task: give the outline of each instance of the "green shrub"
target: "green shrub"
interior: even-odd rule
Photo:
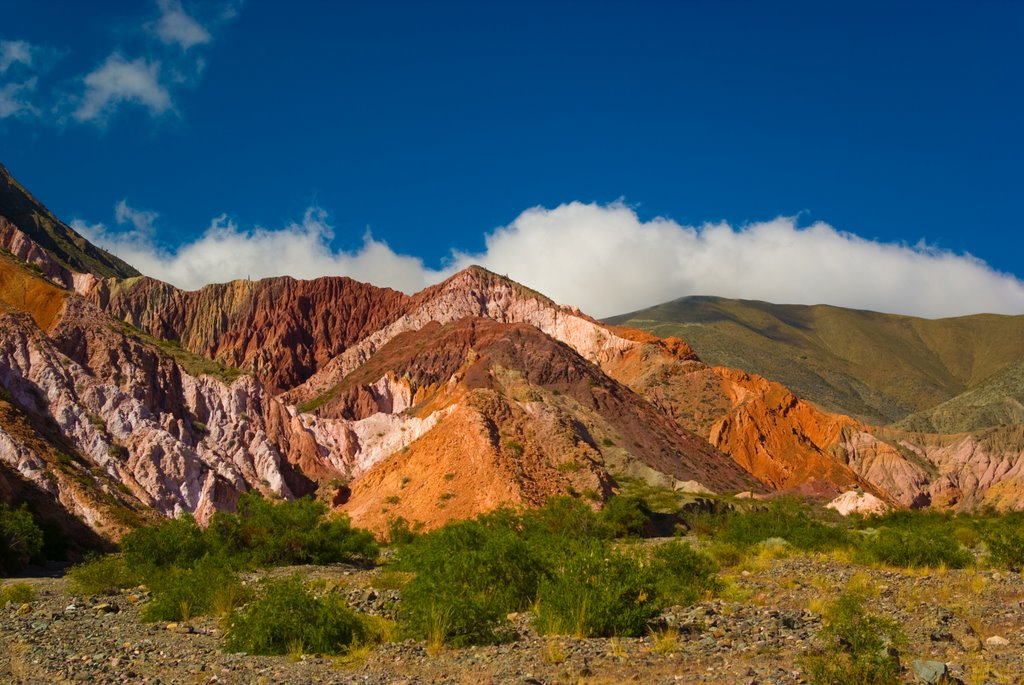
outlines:
[[[238,597],[244,593],[243,587],[232,570],[212,560],[205,560],[189,568],[171,566],[154,572],[146,579],[153,597],[143,611],[142,618],[146,621],[187,621],[196,616],[212,614],[228,597]]]
[[[748,548],[771,538],[783,538],[797,549],[819,551],[849,546],[850,542],[847,530],[837,523],[826,523],[811,514],[808,507],[797,499],[781,498],[771,502],[765,507],[748,511],[728,512],[717,517],[710,525],[714,539],[743,548]]]
[[[804,658],[804,665],[814,684],[821,685],[889,685],[902,682],[898,651],[905,646],[906,639],[898,623],[892,620],[869,614],[864,608],[865,598],[863,594],[847,589],[827,609],[824,616],[824,627],[819,636],[825,641],[824,651]]]
[[[37,594],[34,588],[27,583],[21,582],[6,585],[0,588],[0,608],[9,603],[20,604],[29,603],[35,601]]]
[[[32,561],[41,561],[40,556],[44,543],[44,534],[25,504],[14,510],[5,504],[0,504],[0,572],[13,573]]]
[[[240,563],[262,566],[273,566],[307,564],[326,564],[362,558],[371,560],[376,558],[378,550],[372,534],[362,529],[352,528],[347,517],[341,514],[328,519],[326,504],[307,498],[275,503],[262,498],[256,493],[246,493],[240,497],[236,513],[218,512],[212,517],[208,530],[211,549]]]
[[[300,577],[294,576],[287,579],[268,582],[261,598],[250,604],[247,609],[234,615],[227,632],[225,647],[228,651],[267,655],[299,652],[322,654],[338,654],[347,645],[363,637],[363,626],[356,616],[345,604],[341,597],[332,594],[318,600],[304,588]]]
[[[744,559],[744,550],[735,544],[718,541],[714,541],[702,549],[721,567],[732,567],[737,565]]]
[[[507,524],[511,521],[500,514],[489,518],[451,523],[436,531],[420,537],[402,550],[398,567],[416,573],[403,590],[400,617],[402,628],[409,636],[457,645],[493,643],[503,638],[498,627],[508,613],[526,608],[536,595],[543,568],[536,552]]]
[[[610,535],[617,538],[632,537],[637,537],[643,534],[647,521],[646,504],[642,498],[631,496],[615,496],[608,500],[599,515],[599,519]]]
[[[550,497],[542,508],[525,512],[520,523],[526,530],[527,536],[554,536],[562,538],[606,538],[611,536],[608,528],[590,505],[580,499],[566,496]]]
[[[882,563],[900,567],[932,567],[945,566],[951,568],[964,568],[974,563],[974,556],[956,541],[952,529],[941,529],[903,530],[891,528],[881,528],[877,532],[866,536],[857,553],[857,557],[860,561],[870,563]]]
[[[988,549],[990,559],[993,564],[1017,572],[1024,570],[1024,515],[1017,513],[1006,515],[988,523],[982,531],[982,537]]]
[[[141,578],[139,574],[129,570],[124,558],[120,556],[108,555],[91,558],[81,564],[71,567],[67,573],[71,590],[74,594],[81,595],[112,594],[118,590],[135,586],[141,583]]]
[[[543,634],[570,634],[586,637],[638,636],[646,633],[648,621],[661,609],[657,597],[657,583],[653,574],[646,572],[642,563],[636,556],[613,550],[607,542],[593,539],[574,542],[566,539],[562,561],[550,576],[541,581],[538,594],[539,606],[536,626]]]
[[[686,543],[675,541],[660,545],[654,550],[649,571],[652,575],[660,604],[689,605],[700,599],[703,594],[719,589],[720,583],[716,577],[717,567],[713,560],[706,555],[696,551]]]
[[[211,545],[204,530],[199,527],[191,514],[184,514],[177,518],[167,520],[155,525],[140,528],[124,536],[121,545],[129,569],[146,574],[152,569],[163,569],[174,566],[189,569],[211,552]]]
[[[420,533],[423,527],[422,523],[411,524],[403,517],[397,517],[389,520],[388,524],[387,543],[394,546],[403,546],[414,542]]]

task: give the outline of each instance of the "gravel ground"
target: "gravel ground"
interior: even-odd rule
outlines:
[[[834,558],[798,555],[786,558],[757,560],[724,573],[728,586],[720,598],[664,612],[654,633],[642,639],[589,639],[542,637],[533,631],[529,614],[512,617],[519,638],[499,646],[428,651],[424,642],[406,641],[380,645],[362,659],[348,660],[329,657],[258,657],[221,652],[222,633],[215,619],[203,618],[186,625],[142,623],[139,618],[147,593],[137,589],[102,597],[75,597],[61,578],[25,578],[39,593],[34,603],[0,608],[0,683],[258,683],[482,683],[534,685],[560,683],[715,683],[774,684],[806,682],[799,658],[817,645],[821,608],[851,580],[875,591],[870,610],[899,620],[910,641],[902,657],[906,682],[918,682],[910,663],[917,658],[947,663],[950,674],[966,683],[1024,683],[1024,579],[1014,573],[968,570],[913,572],[859,567]],[[338,566],[298,568],[303,574],[343,593],[356,610],[387,615],[395,611],[399,591],[376,587],[380,571]]]

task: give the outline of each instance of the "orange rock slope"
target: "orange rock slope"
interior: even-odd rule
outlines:
[[[491,509],[501,502],[536,506],[554,494],[582,494],[597,503],[605,499],[615,488],[611,473],[635,465],[680,481],[697,481],[711,488],[735,491],[758,486],[729,459],[671,421],[668,416],[611,379],[569,347],[556,342],[533,327],[522,324],[501,324],[489,319],[469,318],[447,325],[429,324],[420,330],[399,335],[375,355],[368,364],[350,375],[316,411],[319,415],[357,417],[382,409],[358,401],[373,396],[365,384],[388,372],[403,378],[416,401],[405,411],[417,415],[444,414],[435,427],[405,449],[378,462],[352,483],[352,495],[344,507],[358,523],[380,531],[395,516],[431,526]]]

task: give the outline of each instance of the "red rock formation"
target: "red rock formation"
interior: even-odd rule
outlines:
[[[360,283],[347,278],[322,278],[307,282],[283,277],[209,285],[197,291],[186,292],[151,278],[99,281],[85,294],[104,311],[159,338],[179,341],[185,349],[240,369],[253,370],[272,393],[297,386],[348,347],[401,316],[409,305],[409,298],[400,292]]]

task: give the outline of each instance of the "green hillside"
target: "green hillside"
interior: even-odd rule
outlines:
[[[975,388],[981,393],[970,400],[990,408],[975,410],[969,423],[1007,417],[1015,400],[1002,401],[1020,394],[1014,385],[1024,374],[1008,370],[1024,358],[1024,316],[979,315],[933,320],[826,306],[785,305],[710,297],[687,297],[643,310],[611,318],[608,322],[643,329],[661,336],[675,335],[689,342],[703,360],[711,364],[736,367],[776,380],[825,408],[853,415],[875,424],[890,424],[914,414],[917,425],[927,425],[932,419],[920,414]],[[952,424],[949,416],[936,418],[943,425]]]
[[[125,278],[140,275],[138,271],[115,256],[95,246],[58,219],[15,180],[4,166],[0,164],[0,213],[47,252],[56,262],[73,271],[93,274],[97,276]]]
[[[976,386],[932,408],[911,415],[898,422],[897,427],[912,431],[935,433],[959,433],[972,431],[978,428],[1024,424],[1024,360],[1019,360]]]

